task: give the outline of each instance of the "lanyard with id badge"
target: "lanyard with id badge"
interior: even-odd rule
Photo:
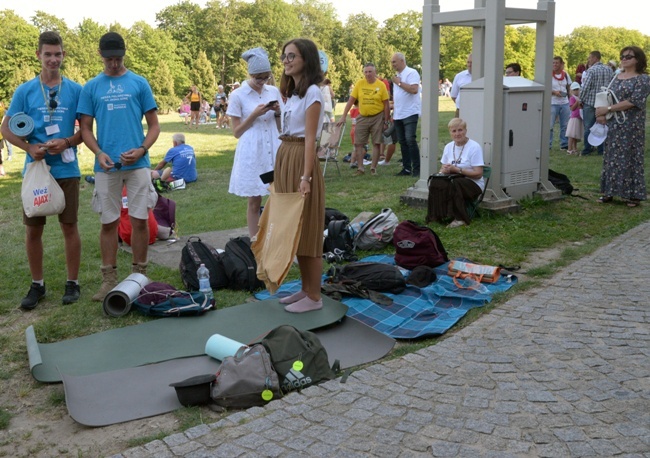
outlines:
[[[60,133],[60,128],[58,124],[53,123],[53,114],[59,105],[59,104],[56,98],[58,92],[59,100],[61,100],[62,89],[63,85],[63,79],[61,76],[61,81],[59,85],[59,90],[54,89],[50,89],[47,95],[41,78],[40,80],[41,88],[48,114],[44,114],[45,131],[47,136],[50,137]],[[61,158],[64,163],[69,163],[75,161],[75,154],[73,149],[70,147],[61,152]]]

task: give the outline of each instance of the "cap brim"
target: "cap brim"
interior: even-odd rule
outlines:
[[[590,145],[594,146],[598,146],[602,144],[605,140],[607,136],[596,136],[592,134],[591,133],[588,137],[588,141]]]
[[[120,49],[116,50],[100,50],[100,52],[101,56],[105,58],[116,57],[123,57],[125,54],[125,50],[121,50]]]

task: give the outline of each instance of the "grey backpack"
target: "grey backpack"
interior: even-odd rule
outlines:
[[[378,213],[374,215],[364,224],[356,235],[354,241],[354,248],[362,250],[372,250],[381,249],[388,245],[392,240],[394,231],[399,222],[398,218],[390,208],[384,208]]]

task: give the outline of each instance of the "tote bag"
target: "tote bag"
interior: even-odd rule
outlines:
[[[257,277],[264,282],[270,293],[274,294],[281,285],[289,271],[297,251],[303,224],[303,214],[304,200],[300,192],[290,193],[276,193],[273,185],[270,185],[270,195],[265,205],[260,219],[258,232],[251,244],[251,248],[254,254],[257,264]]]
[[[60,214],[65,209],[65,199],[63,191],[49,171],[50,168],[43,159],[29,163],[26,167],[27,170],[22,183],[21,193],[25,214],[29,217],[47,216]]]

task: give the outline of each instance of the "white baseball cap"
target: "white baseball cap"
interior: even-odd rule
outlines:
[[[598,146],[602,144],[605,140],[608,132],[608,127],[604,124],[596,123],[590,128],[590,133],[588,137],[588,141],[590,145],[594,146]]]

